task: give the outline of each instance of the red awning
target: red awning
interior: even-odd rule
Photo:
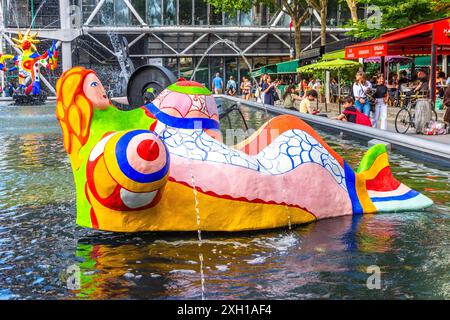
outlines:
[[[437,46],[437,54],[450,54],[450,18],[446,18],[437,20],[419,23],[404,28],[391,31],[384,34],[379,38],[372,40],[355,44],[345,48],[345,59],[354,59],[385,56],[390,55],[430,55],[432,42]]]

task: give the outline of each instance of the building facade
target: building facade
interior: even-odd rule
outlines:
[[[249,13],[239,12],[233,16],[215,10],[204,0],[6,0],[2,0],[2,39],[3,52],[11,51],[9,38],[15,36],[18,30],[32,26],[44,38],[54,38],[60,41],[62,56],[62,68],[66,69],[73,65],[81,65],[96,69],[109,70],[108,78],[117,76],[126,69],[121,60],[126,56],[130,57],[135,67],[149,63],[154,63],[166,66],[178,76],[195,79],[209,85],[214,74],[218,72],[226,79],[232,75],[238,80],[253,68],[289,59],[293,54],[293,31],[289,29],[290,17],[279,10],[274,10],[262,5],[255,6]],[[346,44],[345,25],[351,17],[346,5],[337,0],[328,0],[327,32],[327,47],[331,49],[340,49]],[[311,18],[305,22],[302,34],[304,51],[320,45],[320,18],[318,12],[312,12]]]

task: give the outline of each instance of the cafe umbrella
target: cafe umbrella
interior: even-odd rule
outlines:
[[[354,61],[342,59],[334,59],[336,60],[324,61],[307,65],[297,68],[297,72],[304,73],[312,72],[317,71],[338,71],[338,96],[340,102],[340,72],[345,70],[354,69],[356,70],[363,65],[362,64]]]

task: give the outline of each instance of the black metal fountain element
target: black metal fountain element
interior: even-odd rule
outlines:
[[[132,73],[128,82],[127,89],[128,109],[132,109],[137,108],[154,100],[156,96],[160,94],[167,86],[177,81],[175,75],[168,69],[162,66],[156,65],[145,65],[138,68]],[[237,103],[226,107],[222,106],[218,106],[219,115],[219,119],[227,118],[231,129],[231,120],[229,114],[232,112],[238,112],[243,120],[246,130],[249,130],[245,119]]]
[[[131,109],[137,108],[154,100],[154,98],[168,86],[177,80],[174,74],[168,69],[162,66],[154,65],[144,65],[135,70],[130,77],[127,87],[127,95],[129,107]]]
[[[219,113],[219,119],[222,120],[223,118],[227,118],[229,124],[229,128],[232,129],[232,125],[230,117],[230,113],[234,111],[239,113],[239,114],[241,117],[244,124],[246,130],[248,130],[249,129],[246,121],[244,116],[241,111],[237,103],[235,103],[230,106],[225,108],[224,109],[223,105],[219,105],[218,107]]]

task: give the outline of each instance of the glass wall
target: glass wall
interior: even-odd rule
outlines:
[[[339,0],[328,0],[327,13],[327,26],[333,27],[337,26],[338,14],[338,4]]]
[[[129,9],[123,0],[114,0],[114,11],[115,25],[122,26],[130,25],[131,23],[130,14]]]
[[[254,6],[249,13],[241,12],[233,16],[222,12],[214,12],[213,8],[207,4],[207,0],[131,0],[132,5],[141,16],[150,26],[169,25],[217,25],[266,26],[278,15],[278,11],[270,11],[266,6],[259,4]],[[137,24],[137,20],[130,11],[123,0],[106,0],[98,15],[92,20],[91,25],[128,25]],[[30,21],[28,5],[28,0],[3,0],[5,4],[5,19],[9,25],[26,21]],[[350,20],[350,13],[347,5],[337,0],[328,0],[327,26],[341,26]],[[72,0],[73,2],[80,1],[83,9],[83,21],[87,20],[97,4],[99,0]],[[307,18],[303,25],[307,28],[312,24],[313,28],[321,25],[314,14],[311,20]],[[289,26],[290,16],[285,15],[277,25],[282,26]],[[365,10],[363,6],[358,11],[359,16],[364,18]],[[45,19],[52,23],[56,19]],[[43,0],[33,0],[36,4]],[[51,3],[58,0],[46,0]],[[41,10],[47,12],[51,10]]]
[[[193,64],[193,58],[189,57],[183,57],[181,58],[180,59],[180,65],[179,76],[184,78],[188,80],[191,78],[193,72],[193,68],[195,67]]]
[[[240,82],[242,81],[242,77],[250,75],[249,74],[249,68],[244,59],[240,58],[238,58],[239,66],[238,65],[239,71],[239,78],[236,80]],[[251,62],[250,60],[249,62]]]
[[[190,25],[192,24],[193,4],[193,0],[178,0],[179,2],[179,24],[182,25]]]
[[[268,59],[265,57],[255,57],[251,60],[253,60],[253,62],[252,64],[254,69],[256,69],[268,64]]]
[[[179,67],[177,58],[172,58],[172,57],[170,58],[165,58],[163,62],[163,65],[174,73],[174,74],[177,78],[179,74]]]
[[[129,9],[123,0],[106,0],[102,7],[100,9],[98,13],[91,22],[92,25],[110,25],[125,26],[132,25],[135,20]],[[98,3],[96,0],[82,0],[83,17],[83,21],[86,21],[95,8]]]
[[[100,20],[100,24],[105,25],[114,25],[114,0],[106,0],[102,7],[100,9],[97,16],[98,16]]]
[[[209,61],[208,57],[206,57],[202,62],[197,69],[197,71],[194,76],[194,79],[198,82],[210,88],[209,83],[210,85],[210,78],[212,78],[212,73],[210,74],[208,65]],[[200,60],[200,58],[196,58],[195,60],[195,64],[193,64],[193,69],[195,68]]]
[[[338,6],[339,10],[338,11],[338,15],[337,20],[338,26],[340,26],[344,25],[351,19],[351,15],[350,11],[348,7],[345,3],[339,3]]]
[[[163,17],[164,25],[176,25],[177,23],[177,1],[175,0],[164,0],[163,3],[164,8],[163,13]]]
[[[208,79],[208,87],[211,88],[212,78],[214,78],[218,72],[220,77],[223,79],[224,77],[224,58],[222,57],[209,57],[210,63],[210,79]],[[226,81],[224,81],[225,85]]]
[[[197,25],[207,25],[208,23],[208,13],[207,15],[208,10],[208,6],[205,0],[194,0],[194,6],[195,10],[194,15],[194,24]]]
[[[237,19],[237,15],[236,14],[234,15],[226,14],[225,12],[224,16],[225,20],[224,23],[225,25],[234,26],[238,25]]]
[[[227,81],[230,79],[230,76],[233,76],[235,81],[238,82],[238,72],[237,59],[239,58],[233,57],[225,57],[225,76],[224,83],[226,86]]]
[[[162,23],[162,0],[147,0],[147,23],[151,26],[160,26]]]
[[[209,23],[211,25],[222,25],[223,23],[223,14],[220,10],[220,12],[215,12],[213,8],[211,6],[210,8],[210,13],[209,18],[210,16]]]
[[[146,17],[146,0],[131,0],[130,2],[142,19],[145,21]],[[131,14],[131,16],[133,24],[138,24],[139,22],[134,15]]]
[[[207,0],[131,0],[132,5],[141,16],[150,26],[171,25],[217,25],[266,26],[278,15],[278,11],[270,11],[266,6],[259,4],[254,6],[249,13],[241,12],[234,15],[225,14],[221,11],[217,12],[207,4]],[[96,17],[92,20],[91,25],[135,25],[139,22],[130,11],[123,0],[106,0]],[[29,0],[3,0],[5,5],[5,23],[9,26],[28,25],[31,19],[29,5]],[[337,0],[328,0],[327,24],[334,27],[341,26],[349,21],[351,16],[347,5]],[[45,8],[36,19],[36,25],[41,27],[47,23],[55,23],[56,18],[42,18],[46,13],[59,13],[58,9],[47,10],[47,6],[54,2],[58,5],[58,0],[47,0]],[[87,20],[97,4],[99,0],[71,0],[72,4],[81,3],[83,12],[83,21]],[[319,21],[314,14],[313,19],[307,19],[304,23],[305,28],[310,27],[312,21],[313,28],[320,25]],[[281,26],[289,26],[290,18],[287,14],[276,25]],[[360,18],[364,17],[366,10],[362,6],[358,11]],[[34,0],[34,9],[44,0]]]
[[[4,25],[7,27],[16,28],[28,28],[33,21],[33,27],[38,28],[60,28],[59,9],[59,1],[57,0],[2,0],[2,4]]]
[[[247,13],[243,12],[240,12],[239,17],[239,21],[241,26],[250,26],[254,23],[252,23],[252,18],[253,12],[251,11]]]

